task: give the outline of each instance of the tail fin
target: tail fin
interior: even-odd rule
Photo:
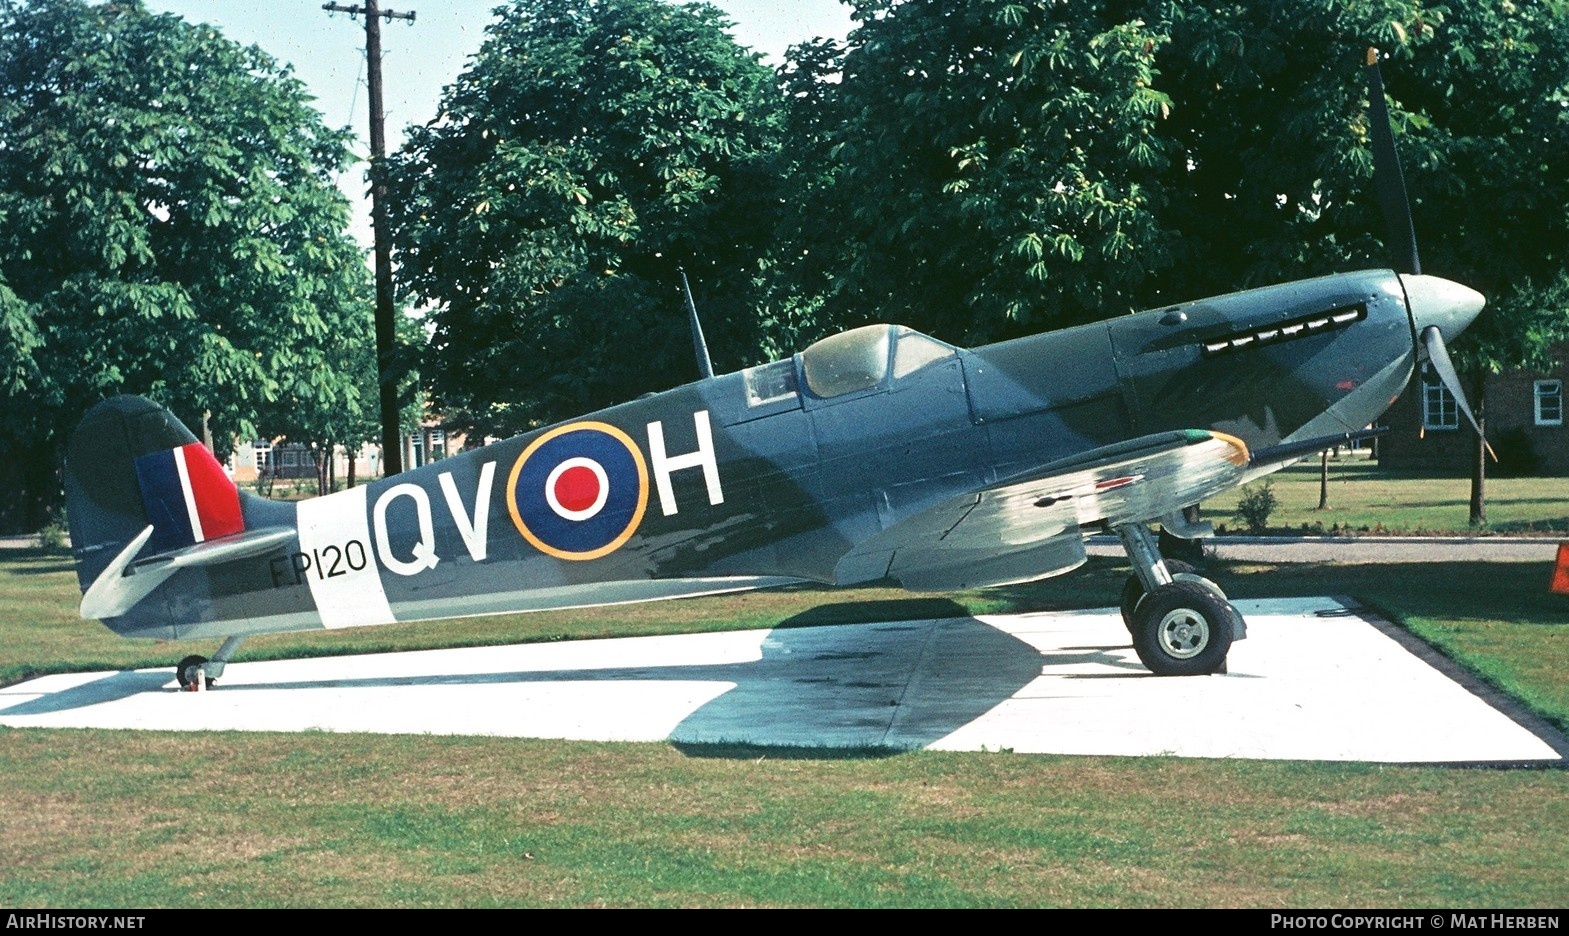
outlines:
[[[149,526],[153,527],[147,548],[154,553],[167,552],[245,529],[236,486],[207,449],[169,411],[141,397],[118,396],[100,403],[87,413],[69,442],[64,475],[69,526],[80,587],[85,592],[126,547]]]

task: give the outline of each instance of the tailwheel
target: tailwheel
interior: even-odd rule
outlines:
[[[1210,589],[1191,581],[1174,581],[1151,592],[1135,607],[1131,629],[1134,647],[1141,661],[1157,676],[1204,675],[1223,671],[1233,638],[1233,621],[1240,615],[1230,603]]]
[[[198,655],[190,655],[181,660],[176,669],[176,677],[182,691],[192,691],[212,688],[217,680],[222,677],[228,663],[233,657],[243,641],[243,636],[229,636],[211,659]]]
[[[198,655],[190,655],[181,660],[176,669],[176,675],[177,681],[182,691],[195,691],[197,678],[206,679],[203,688],[210,688],[214,685],[215,679],[207,676],[202,668],[208,663],[208,658]]]

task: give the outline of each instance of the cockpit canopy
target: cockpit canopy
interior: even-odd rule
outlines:
[[[817,397],[827,399],[874,388],[886,383],[891,375],[896,380],[927,366],[955,355],[955,348],[906,327],[893,325],[869,325],[822,339],[800,353],[801,367],[808,390]]]
[[[748,407],[752,409],[801,400],[797,365],[811,398],[828,400],[883,387],[957,355],[955,348],[901,325],[868,325],[820,340],[792,358],[766,364],[743,371]]]

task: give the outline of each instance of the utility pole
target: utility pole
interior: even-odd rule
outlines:
[[[413,24],[416,12],[381,11],[376,0],[366,0],[360,5],[323,4],[323,10],[365,16],[367,73],[370,108],[370,172],[376,289],[375,330],[377,347],[383,474],[389,476],[402,472],[402,435],[399,423],[398,382],[402,375],[395,368],[397,356],[395,316],[390,258],[390,238],[386,202],[384,114],[382,89],[380,19],[401,19]]]

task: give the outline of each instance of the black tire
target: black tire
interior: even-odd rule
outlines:
[[[1126,627],[1131,631],[1133,624],[1133,617],[1135,610],[1145,594],[1142,583],[1137,574],[1129,576],[1122,589],[1119,605],[1122,618]],[[1184,575],[1198,577],[1195,568],[1190,564],[1182,560],[1169,559],[1164,560],[1167,570],[1175,578]]]
[[[208,662],[208,658],[198,655],[191,655],[182,659],[177,666],[176,677],[181,690],[188,690],[193,682],[191,672],[194,667],[199,667]],[[209,688],[213,685],[214,681],[208,678],[205,685]]]
[[[1157,676],[1203,675],[1223,671],[1233,638],[1233,621],[1238,612],[1229,603],[1204,586],[1193,582],[1181,581],[1162,586],[1144,598],[1135,611],[1132,632],[1134,649],[1142,662]]]

